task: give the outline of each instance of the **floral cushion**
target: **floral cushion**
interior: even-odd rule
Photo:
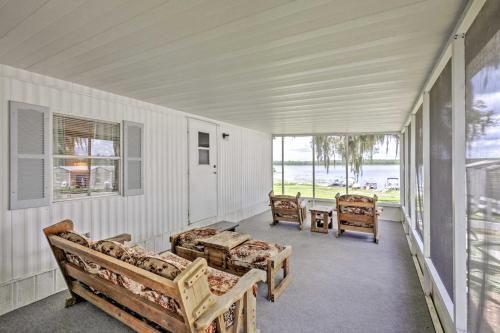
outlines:
[[[92,243],[92,241],[88,238],[83,235],[80,234],[72,231],[67,231],[69,232],[64,232],[59,234],[59,236],[65,239],[81,245],[83,246],[90,247]]]
[[[274,205],[276,208],[285,209],[296,209],[297,207],[297,206],[296,202],[288,200],[276,200],[275,202],[274,200]]]
[[[196,229],[189,230],[179,235],[177,239],[176,245],[177,245],[194,250],[199,251],[204,251],[204,247],[199,243],[200,240],[208,238],[213,236],[219,232],[215,229],[209,228],[198,228]]]
[[[373,216],[375,211],[373,207],[358,207],[354,205],[350,206],[344,202],[361,203],[374,203],[374,199],[375,198],[361,195],[349,194],[351,195],[342,195],[338,197],[337,201],[342,201],[345,203],[340,204],[340,212],[346,214],[365,215],[369,216]]]
[[[340,201],[357,202],[365,202],[372,203],[374,202],[374,198],[366,196],[361,195],[349,194],[345,194],[347,195],[342,195],[338,197],[339,202]]]
[[[280,245],[256,240],[249,240],[229,251],[228,260],[231,263],[235,265],[250,268],[255,268],[265,270],[267,269],[267,260],[281,252],[285,247]]]
[[[348,214],[362,215],[373,216],[374,209],[369,207],[359,207],[347,206],[341,205],[340,208],[341,213]]]
[[[138,246],[128,247],[118,242],[106,240],[102,240],[95,243],[89,242],[89,246],[95,250],[111,256],[150,271],[154,273],[172,280],[190,264],[191,262],[170,252],[165,252],[161,254],[156,254],[143,248]],[[104,268],[94,263],[89,262],[73,254],[66,253],[66,257],[68,261],[80,267],[89,273],[94,274],[114,284],[125,288],[131,292],[159,305],[168,310],[176,313],[180,316],[183,315],[180,305],[177,300],[147,287],[131,279]],[[232,288],[239,280],[237,276],[208,267],[208,281],[210,289],[215,295],[222,295]],[[231,326],[234,321],[234,314],[235,306],[234,303],[224,315],[224,320],[227,327]],[[209,333],[216,332],[216,322],[214,321],[208,328],[206,332]],[[81,238],[64,235],[65,238],[81,244]]]

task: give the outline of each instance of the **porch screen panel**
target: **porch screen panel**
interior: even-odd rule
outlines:
[[[411,199],[412,187],[411,170],[412,160],[411,133],[412,129],[411,127],[411,123],[410,123],[407,128],[407,140],[408,160],[407,177],[408,183],[407,198],[406,198],[408,213],[409,216],[412,217],[412,204],[413,204]]]
[[[415,218],[416,224],[416,229],[420,236],[423,243],[423,232],[424,228],[423,223],[423,214],[424,192],[423,153],[423,109],[424,108],[420,107],[416,114],[415,121],[415,158],[416,180],[416,191],[415,210],[416,214]]]
[[[400,157],[400,190],[402,194],[401,197],[401,201],[402,199],[401,205],[404,206],[406,205],[406,194],[405,190],[406,186],[405,181],[405,172],[406,168],[405,159],[406,139],[405,134],[406,136],[406,133],[402,133],[404,134],[400,135],[401,140]]]
[[[273,166],[272,164],[273,170],[273,189],[275,194],[283,194],[283,176],[282,143],[283,137],[279,136],[273,137]]]
[[[376,195],[379,202],[388,203],[400,203],[400,136],[393,134],[376,134],[374,135],[352,135],[348,137],[349,169],[349,179],[348,177],[349,194],[354,194],[370,196]]]
[[[299,191],[302,197],[313,198],[313,156],[312,147],[313,137],[309,136],[288,136],[283,137],[284,143],[284,194],[295,196]]]
[[[452,76],[450,59],[430,91],[430,219],[430,233],[431,239],[430,244],[431,258],[445,287],[449,295],[453,300],[453,234],[452,177],[452,133],[452,101],[451,82]]]
[[[466,152],[468,243],[469,250],[468,265],[468,331],[473,333],[478,332],[500,332],[500,162],[500,0],[488,0],[466,34],[465,43],[466,65]]]
[[[314,143],[315,159],[315,198],[320,199],[334,199],[337,193],[345,194],[346,190],[346,167],[345,144],[345,136],[325,135],[313,136]]]

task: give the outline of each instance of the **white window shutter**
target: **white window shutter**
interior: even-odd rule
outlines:
[[[124,135],[124,189],[123,193],[125,196],[142,195],[144,194],[144,124],[127,121],[123,121]]]
[[[10,121],[10,210],[46,206],[50,204],[49,187],[49,142],[50,138],[49,127],[49,108],[46,107],[11,101],[9,102]]]

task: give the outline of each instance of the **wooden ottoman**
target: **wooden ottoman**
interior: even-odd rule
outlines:
[[[199,241],[204,247],[207,260],[210,266],[216,268],[241,276],[253,268],[255,268],[266,271],[268,292],[267,298],[274,302],[288,285],[291,279],[289,258],[292,252],[291,246],[284,246],[250,239],[250,235],[236,233],[236,232],[226,231],[205,239]],[[283,278],[277,286],[276,284],[276,275],[283,268]]]
[[[206,259],[209,266],[241,276],[253,268],[257,268],[266,272],[267,278],[268,293],[267,297],[270,301],[274,301],[283,291],[288,285],[291,279],[289,258],[292,252],[291,246],[284,246],[261,241],[251,240],[251,236],[247,234],[242,234],[230,231],[214,232],[212,236],[206,237],[211,231],[207,231],[203,229],[205,231],[190,231],[171,236],[171,251],[180,256],[185,258],[202,257]],[[283,279],[276,285],[276,275],[283,268]],[[188,238],[188,242],[184,241]]]

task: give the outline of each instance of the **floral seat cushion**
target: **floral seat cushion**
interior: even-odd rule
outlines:
[[[190,264],[191,262],[170,252],[165,252],[161,254],[156,254],[139,246],[129,247],[117,242],[113,241],[104,240],[93,243],[89,240],[88,245],[82,244],[82,240],[78,237],[64,233],[58,235],[79,244],[90,247],[95,250],[113,257],[172,280]],[[127,277],[116,273],[91,262],[84,260],[78,256],[66,252],[67,260],[88,272],[122,287],[137,295],[145,298],[180,316],[183,315],[180,305],[177,300],[147,287]],[[232,288],[239,280],[237,276],[208,267],[208,283],[211,291],[216,295],[222,295]],[[224,315],[224,319],[226,327],[232,326],[234,319],[234,313],[235,307],[234,303]],[[216,324],[214,321],[208,328],[206,332],[209,333],[216,332]]]
[[[177,239],[176,245],[177,245],[194,250],[199,251],[204,251],[204,247],[199,243],[200,240],[208,238],[213,236],[219,232],[215,229],[209,228],[198,228],[196,229],[189,230],[179,235]]]
[[[231,263],[235,265],[250,268],[255,268],[265,270],[267,269],[267,264],[268,260],[276,255],[285,248],[284,246],[256,240],[249,240],[229,251],[228,260]]]

